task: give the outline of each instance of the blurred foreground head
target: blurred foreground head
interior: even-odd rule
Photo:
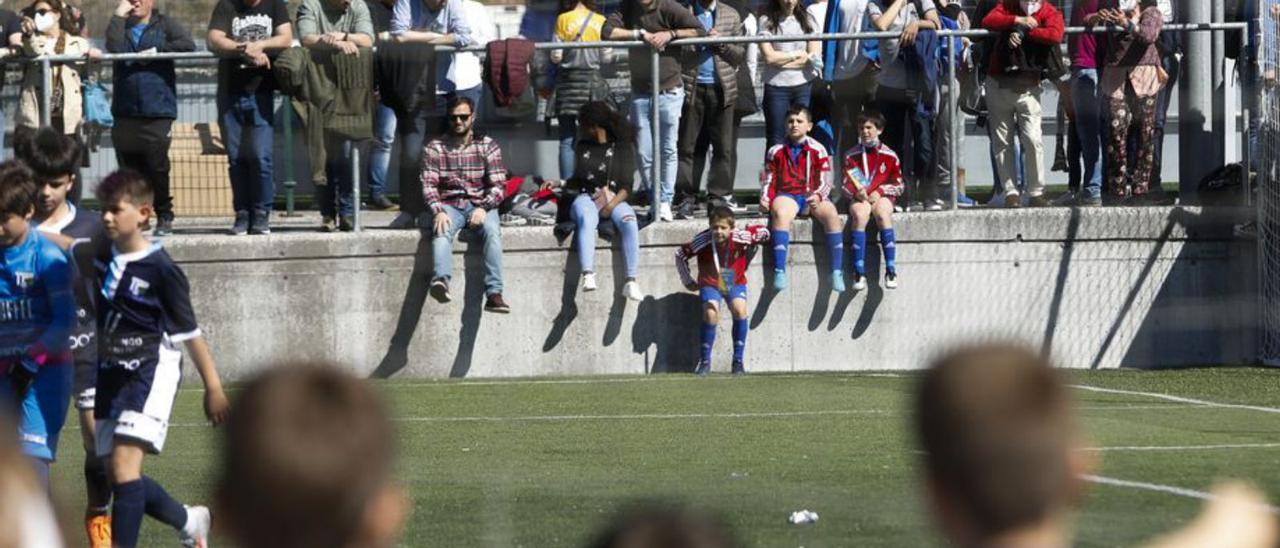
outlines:
[[[1078,497],[1081,483],[1077,476],[1088,468],[1086,453],[1074,451],[1081,441],[1074,422],[1069,391],[1047,360],[1024,348],[1010,345],[973,346],[953,352],[934,362],[921,380],[916,402],[916,430],[922,450],[931,510],[947,538],[960,545],[1065,545],[1069,543],[1066,516]]]
[[[227,425],[222,474],[217,490],[218,513],[227,533],[244,548],[332,548],[392,546],[397,539],[408,507],[404,492],[391,481],[393,465],[393,433],[381,400],[361,381],[328,364],[297,364],[274,367],[248,384],[236,402],[237,406]]]
[[[591,548],[732,548],[738,546],[727,527],[720,521],[708,515],[676,506],[667,506],[651,503],[638,506],[625,511],[587,546]]]

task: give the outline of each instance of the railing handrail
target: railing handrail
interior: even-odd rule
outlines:
[[[900,32],[880,31],[851,33],[820,33],[785,36],[747,36],[688,38],[671,41],[670,46],[682,46],[748,43],[778,43],[783,42],[888,39],[899,37]],[[47,60],[51,62],[69,62],[82,61],[94,63],[129,61],[184,60],[207,60],[224,58],[208,51],[198,52],[177,52],[144,54],[134,53],[104,53],[100,59],[87,59],[83,56],[63,55],[52,55],[6,59],[1,62],[17,64],[41,62]],[[602,41],[592,42],[540,42],[533,44],[536,50],[594,49],[613,48],[626,49],[647,47],[647,43],[642,41]],[[1247,21],[1225,23],[1164,24],[1161,32],[1196,32],[1241,31],[1249,29]],[[940,38],[984,38],[996,36],[1002,33],[983,29],[947,30],[934,31]],[[1118,27],[1108,25],[1092,27],[1067,27],[1064,34],[1104,34],[1117,31]],[[481,46],[458,48],[450,46],[434,46],[438,52],[484,52],[485,48]]]

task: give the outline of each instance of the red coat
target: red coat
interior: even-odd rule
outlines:
[[[885,144],[881,143],[877,147],[868,150],[861,144],[849,150],[844,157],[843,191],[850,197],[857,197],[859,185],[865,187],[868,196],[877,191],[883,196],[895,202],[905,189],[899,156]],[[854,185],[856,176],[858,185]]]
[[[725,246],[716,246],[711,230],[706,230],[696,235],[693,240],[680,247],[675,254],[675,262],[683,285],[687,286],[696,282],[691,276],[688,263],[689,258],[696,257],[698,268],[698,277],[696,283],[701,287],[719,287],[720,272],[717,265],[721,268],[732,268],[734,275],[733,285],[743,285],[747,284],[746,273],[751,248],[769,240],[770,232],[765,226],[757,225],[732,231],[729,240]]]
[[[766,155],[764,171],[762,177],[761,205],[768,208],[778,193],[791,194],[806,197],[814,193],[822,200],[826,200],[832,188],[832,178],[830,158],[824,146],[810,136],[801,141],[802,151],[797,161],[793,161],[789,150],[790,144],[786,143],[771,147]]]
[[[1038,23],[1038,27],[1028,32],[1025,38],[1032,43],[1048,46],[1056,46],[1062,43],[1065,35],[1065,22],[1062,13],[1047,0],[1042,0],[1040,8],[1033,17]],[[1013,32],[1017,26],[1016,18],[1027,15],[1022,12],[1018,2],[1005,0],[998,5],[983,18],[982,28],[997,32]],[[1003,73],[1003,61],[997,51],[992,51],[989,74],[998,75]]]

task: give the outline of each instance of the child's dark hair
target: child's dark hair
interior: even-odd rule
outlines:
[[[120,169],[106,176],[99,184],[95,190],[95,195],[104,209],[123,199],[127,199],[133,204],[138,206],[153,204],[153,192],[147,181],[139,172],[128,169]]]
[[[622,512],[589,544],[587,548],[628,548],[637,547],[692,548],[732,548],[739,545],[728,526],[716,517],[668,503],[655,501],[639,504]]]
[[[231,525],[236,542],[247,548],[284,547],[353,546],[371,503],[392,481],[395,438],[384,405],[376,393],[360,380],[329,363],[297,363],[272,367],[246,385],[226,426],[221,477],[216,488],[218,505]]]
[[[731,225],[736,221],[734,212],[727,206],[719,205],[721,206],[716,206],[710,210],[708,217],[709,224],[715,225],[714,224],[722,220],[728,220]]]
[[[884,116],[880,112],[873,110],[867,110],[858,117],[857,123],[859,127],[869,122],[873,124],[878,130],[884,130],[886,123]]]
[[[81,161],[81,148],[77,140],[50,127],[45,127],[33,132],[27,132],[14,142],[15,157],[25,162],[32,170],[37,180],[46,181],[65,176],[74,176],[78,173]]]
[[[6,218],[10,215],[23,217],[32,212],[37,200],[39,191],[32,172],[26,165],[19,161],[12,160],[0,164],[0,218]]]
[[[796,104],[792,104],[788,109],[786,113],[786,118],[802,114],[810,121],[814,121],[814,116],[808,107],[798,103]]]

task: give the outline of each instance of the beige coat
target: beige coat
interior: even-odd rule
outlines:
[[[63,133],[74,134],[80,126],[83,115],[83,101],[80,69],[68,63],[53,63],[52,68],[52,78],[60,80],[63,90]],[[40,128],[41,67],[39,63],[29,63],[24,66],[24,72],[21,86],[19,107],[15,122],[16,127]],[[24,52],[27,56],[54,55],[57,41],[41,35],[24,39]],[[90,48],[89,42],[83,38],[67,35],[62,55],[86,55]]]

